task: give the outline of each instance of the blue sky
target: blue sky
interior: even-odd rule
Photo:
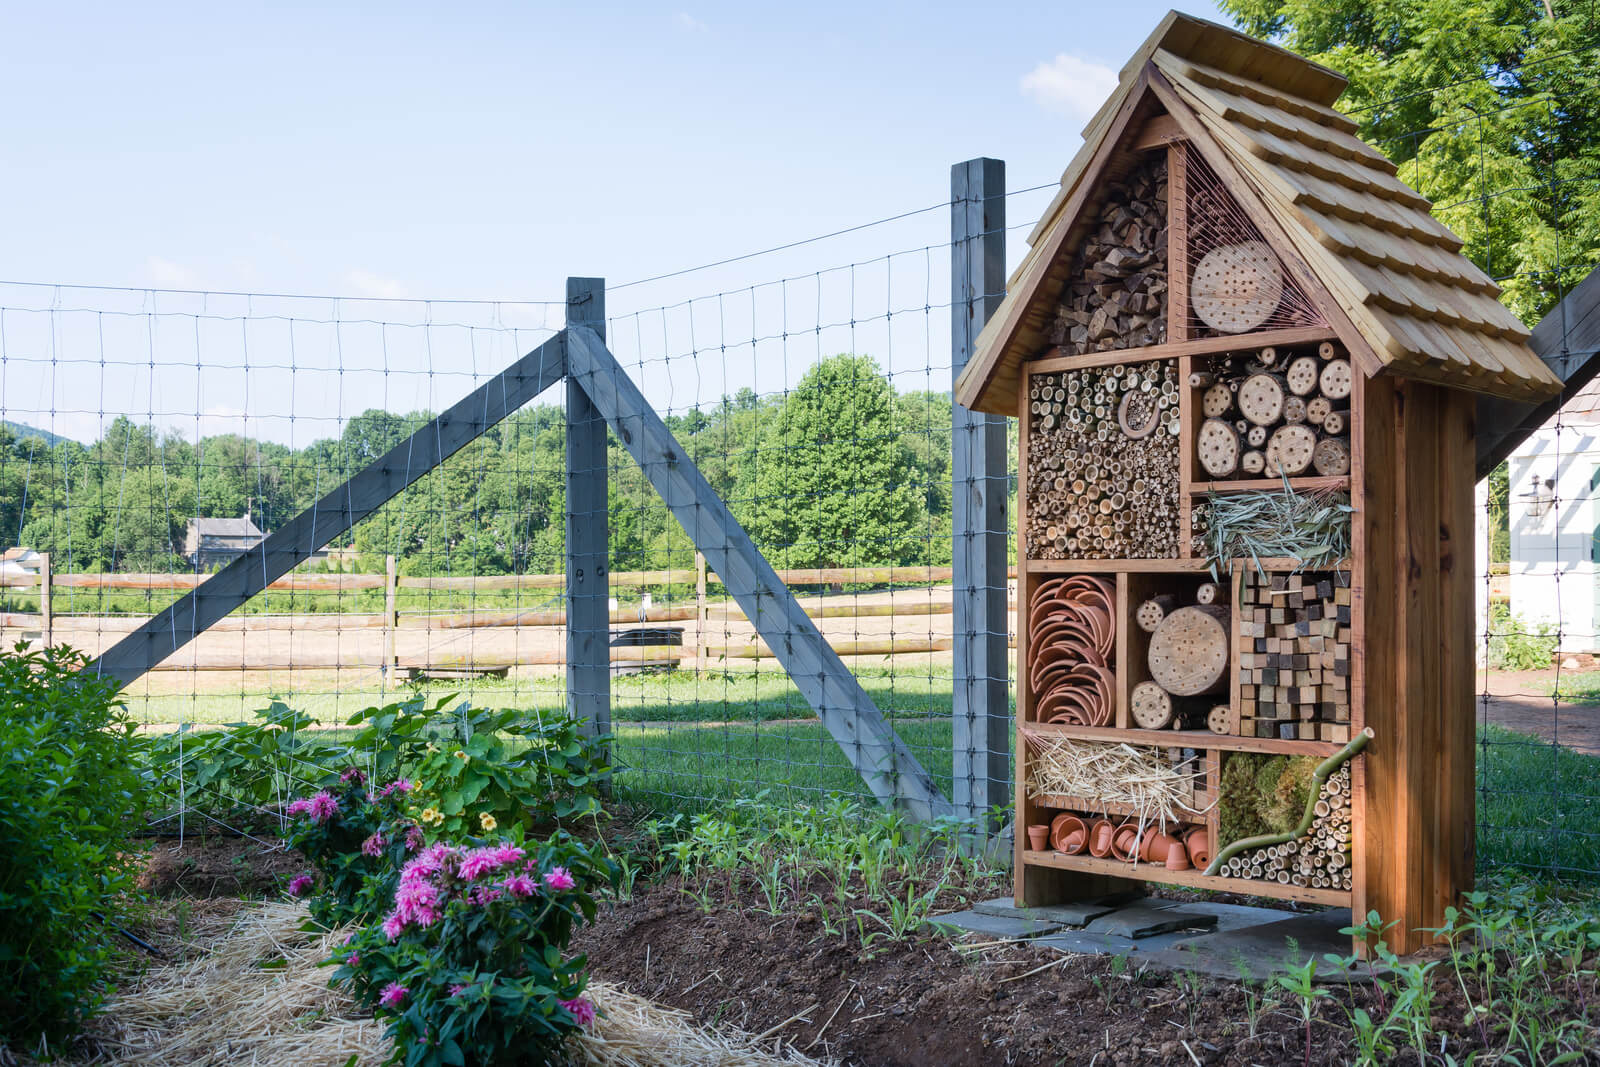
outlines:
[[[943,202],[951,162],[981,154],[1006,159],[1012,189],[1054,181],[1079,143],[1078,130],[1168,4],[1134,3],[927,4],[465,5],[11,5],[0,44],[5,222],[0,279],[135,287],[445,299],[561,300],[567,274],[600,274],[617,284]],[[269,375],[253,387],[148,377],[100,381],[98,405],[77,404],[58,364],[53,383],[22,356],[49,342],[11,311],[2,407],[53,413],[65,431],[87,437],[106,410],[186,414],[198,433],[218,428],[197,418],[304,413],[306,433],[359,411],[365,390],[315,406]],[[935,244],[948,236],[942,209],[793,252],[612,293],[610,311],[626,314]],[[766,336],[768,310],[745,304],[743,322],[700,325],[707,304],[639,325],[631,342],[638,361],[718,348],[712,381],[672,397],[679,408],[734,383],[781,389],[793,372],[759,373],[772,362],[758,344],[726,356],[721,345]],[[945,285],[947,250],[891,261],[891,275],[779,294],[808,309],[788,312],[777,333],[913,304]],[[72,319],[69,308],[223,312],[224,300],[4,288],[0,306],[57,306],[54,345],[82,353],[89,319]],[[186,365],[203,379],[235,357],[200,329],[178,346],[173,322],[155,339],[106,335],[99,315],[93,355]],[[390,375],[418,376],[384,403],[449,402],[458,383],[419,384],[426,369],[479,372],[475,353],[390,353]],[[542,323],[545,311],[344,303],[336,317]],[[902,331],[892,370],[936,365],[945,316],[926,314],[920,338]],[[331,369],[346,341],[359,353],[384,340],[316,337],[294,365]],[[1049,193],[1013,197],[1010,222],[1028,222]],[[817,334],[819,350],[862,347],[861,336]],[[286,341],[267,330],[252,358],[263,365]],[[301,304],[277,310],[305,318],[331,317]],[[622,323],[613,336],[624,359],[630,330]],[[484,373],[494,369],[499,350],[481,353]],[[1221,21],[1208,3],[1182,8]],[[1011,233],[1011,258],[1021,253],[1023,230]]]

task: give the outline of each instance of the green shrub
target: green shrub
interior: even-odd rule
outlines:
[[[316,868],[322,882],[308,903],[313,917],[325,925],[336,926],[372,917],[392,899],[400,867],[423,842],[421,830],[403,817],[402,810],[412,783],[403,779],[370,788],[364,772],[350,767],[335,786],[289,804],[287,814],[296,819],[288,839]],[[290,882],[290,893],[299,896],[316,882],[309,876],[300,876]]]
[[[145,788],[134,757],[141,744],[121,707],[115,682],[81,672],[87,657],[63,647],[30,650],[24,642],[0,657],[0,1028],[0,1046],[31,1047],[43,1036],[53,1041],[73,1031],[98,1005],[104,993],[109,952],[107,927],[101,916],[112,910],[116,896],[133,890],[129,835],[144,814]]]
[[[1520,616],[1512,613],[1507,605],[1496,603],[1491,606],[1491,616],[1486,653],[1488,665],[1494,669],[1517,670],[1537,670],[1550,668],[1559,643],[1555,628],[1551,623],[1542,621],[1532,627]]]

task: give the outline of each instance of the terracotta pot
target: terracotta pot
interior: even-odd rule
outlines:
[[[1131,861],[1136,857],[1139,843],[1139,836],[1137,827],[1131,824],[1124,824],[1117,828],[1113,836],[1112,853],[1116,858],[1126,861]]]
[[[1184,843],[1194,866],[1202,869],[1209,866],[1211,858],[1208,830],[1203,827],[1196,827],[1184,835]]]
[[[1069,813],[1063,813],[1055,817],[1050,826],[1050,842],[1056,850],[1070,855],[1082,853],[1089,839],[1089,832],[1084,822],[1079,816]]]
[[[1188,852],[1183,843],[1175,841],[1167,851],[1165,861],[1166,868],[1171,871],[1182,871],[1192,869]]]
[[[1033,851],[1043,851],[1049,842],[1050,826],[1043,824],[1034,824],[1027,827],[1028,838],[1030,846]]]
[[[1146,832],[1140,843],[1139,852],[1140,859],[1147,862],[1164,863],[1170,847],[1176,842],[1173,837],[1151,826]]]
[[[1096,820],[1089,826],[1088,837],[1088,845],[1090,853],[1097,858],[1105,858],[1112,853],[1115,828],[1109,819],[1101,818]]]

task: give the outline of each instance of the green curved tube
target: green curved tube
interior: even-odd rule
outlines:
[[[1221,849],[1204,872],[1208,877],[1217,875],[1227,860],[1245,850],[1282,844],[1308,833],[1315,816],[1315,805],[1328,778],[1344,764],[1364,750],[1375,734],[1369,726],[1358,734],[1343,748],[1317,766],[1313,775],[1317,785],[1308,797],[1305,812],[1298,826],[1286,833],[1260,836],[1238,840]]]

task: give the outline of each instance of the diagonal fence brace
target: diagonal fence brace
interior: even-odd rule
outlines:
[[[778,576],[600,338],[588,327],[572,326],[566,332],[569,373],[587,395],[764,640],[874,795],[924,822],[955,811]]]

